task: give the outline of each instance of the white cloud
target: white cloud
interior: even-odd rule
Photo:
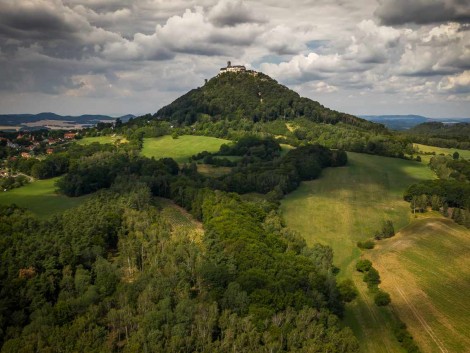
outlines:
[[[75,102],[103,99],[102,112],[111,106],[127,107],[125,112],[144,113],[143,108],[153,111],[214,75],[227,60],[260,70],[314,98],[318,96],[337,109],[354,113],[367,106],[397,108],[397,101],[410,108],[413,100],[423,115],[427,108],[432,114],[439,110],[430,102],[438,102],[441,110],[468,112],[468,72],[470,68],[470,30],[461,21],[431,24],[427,3],[421,0],[410,5],[414,18],[403,12],[407,2],[400,0],[396,2],[402,9],[394,9],[388,19],[383,14],[384,9],[395,4],[390,0],[384,0],[379,5],[373,0],[306,0],[295,2],[284,0],[73,0],[3,0],[0,9],[0,94],[10,98],[1,99],[3,113],[23,109],[14,106],[14,94],[26,96],[39,107],[32,95],[60,97],[71,107],[80,107]],[[462,0],[431,0],[436,5],[452,8],[452,12],[438,14],[462,17]],[[378,7],[376,14],[385,26],[375,22],[374,13]],[[423,17],[416,15],[417,9],[424,9]],[[118,99],[125,101],[126,105],[117,104]],[[60,106],[61,99],[51,101]]]
[[[444,77],[439,83],[439,90],[446,93],[462,93],[467,95],[467,99],[470,94],[470,70],[466,70],[460,74],[452,76]]]

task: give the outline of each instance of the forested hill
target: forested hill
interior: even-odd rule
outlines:
[[[334,124],[341,122],[351,125],[377,131],[385,130],[384,126],[358,118],[354,116],[329,109],[317,102],[307,98],[302,97],[297,93],[289,89],[263,73],[246,72],[242,73],[225,73],[217,76],[208,81],[204,86],[190,91],[170,104],[160,109],[154,116],[160,119],[170,120],[180,125],[190,125],[197,121],[201,115],[208,115],[214,118],[236,120],[247,118],[254,122],[263,121],[272,121],[278,119],[290,120],[299,117],[304,117],[315,122]]]

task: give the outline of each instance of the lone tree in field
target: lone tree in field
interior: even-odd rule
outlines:
[[[374,239],[381,240],[379,239],[389,238],[395,235],[395,231],[394,228],[393,223],[391,220],[387,220],[382,223],[382,227],[381,230],[376,232],[374,236],[376,238]]]

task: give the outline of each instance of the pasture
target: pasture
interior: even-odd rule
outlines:
[[[417,219],[398,233],[395,237],[381,241],[378,246],[367,254],[382,277],[382,288],[391,294],[393,308],[398,311],[401,318],[406,324],[423,352],[450,353],[467,353],[470,346],[470,302],[467,297],[470,292],[470,230],[465,228],[442,216],[429,214],[430,218]]]
[[[366,286],[362,281],[362,276],[355,271],[355,263],[359,259],[361,252],[356,243],[373,237],[374,231],[379,230],[383,221],[389,219],[393,221],[396,231],[408,224],[411,216],[409,204],[403,201],[403,193],[410,184],[422,180],[434,178],[432,171],[423,163],[384,157],[353,153],[348,152],[349,164],[345,167],[325,169],[319,179],[302,183],[299,188],[287,196],[281,203],[281,208],[285,222],[289,228],[298,232],[304,237],[309,245],[318,242],[332,246],[334,253],[334,262],[340,269],[339,278],[353,278],[360,293],[359,297],[347,307],[345,322],[352,327],[361,343],[361,353],[397,353],[402,351],[391,332],[391,314],[388,308],[380,308],[375,306]]]
[[[429,153],[433,153],[433,152],[437,155],[443,154],[452,156],[454,152],[458,152],[461,158],[470,159],[470,150],[463,150],[459,149],[445,148],[430,146],[419,144],[413,144],[414,148],[416,149],[420,152]],[[424,162],[428,163],[430,159],[433,155],[418,153],[421,157]]]
[[[176,162],[181,163],[188,162],[188,158],[195,154],[199,153],[203,151],[214,152],[218,151],[221,145],[231,143],[231,141],[217,138],[204,136],[184,135],[174,139],[170,136],[164,136],[156,138],[144,138],[143,148],[141,152],[143,156],[148,157],[162,158],[167,157],[173,158]]]
[[[122,143],[126,143],[128,142],[126,138],[122,136],[112,136],[107,135],[107,136],[86,137],[85,137],[76,141],[78,145],[86,145],[91,144],[96,142],[102,144],[114,144],[117,142]]]
[[[15,204],[18,206],[28,209],[40,217],[44,218],[71,208],[77,206],[85,200],[87,196],[77,197],[73,198],[62,195],[56,193],[55,183],[59,178],[51,178],[53,179],[39,180],[35,181],[25,186],[0,193],[0,205],[6,205]]]

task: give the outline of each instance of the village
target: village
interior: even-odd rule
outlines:
[[[0,189],[6,191],[12,188],[21,186],[33,180],[31,177],[18,171],[13,172],[11,165],[21,160],[38,159],[42,159],[47,155],[51,155],[63,145],[80,137],[79,132],[68,132],[39,130],[39,131],[12,133],[4,133],[0,132]]]

